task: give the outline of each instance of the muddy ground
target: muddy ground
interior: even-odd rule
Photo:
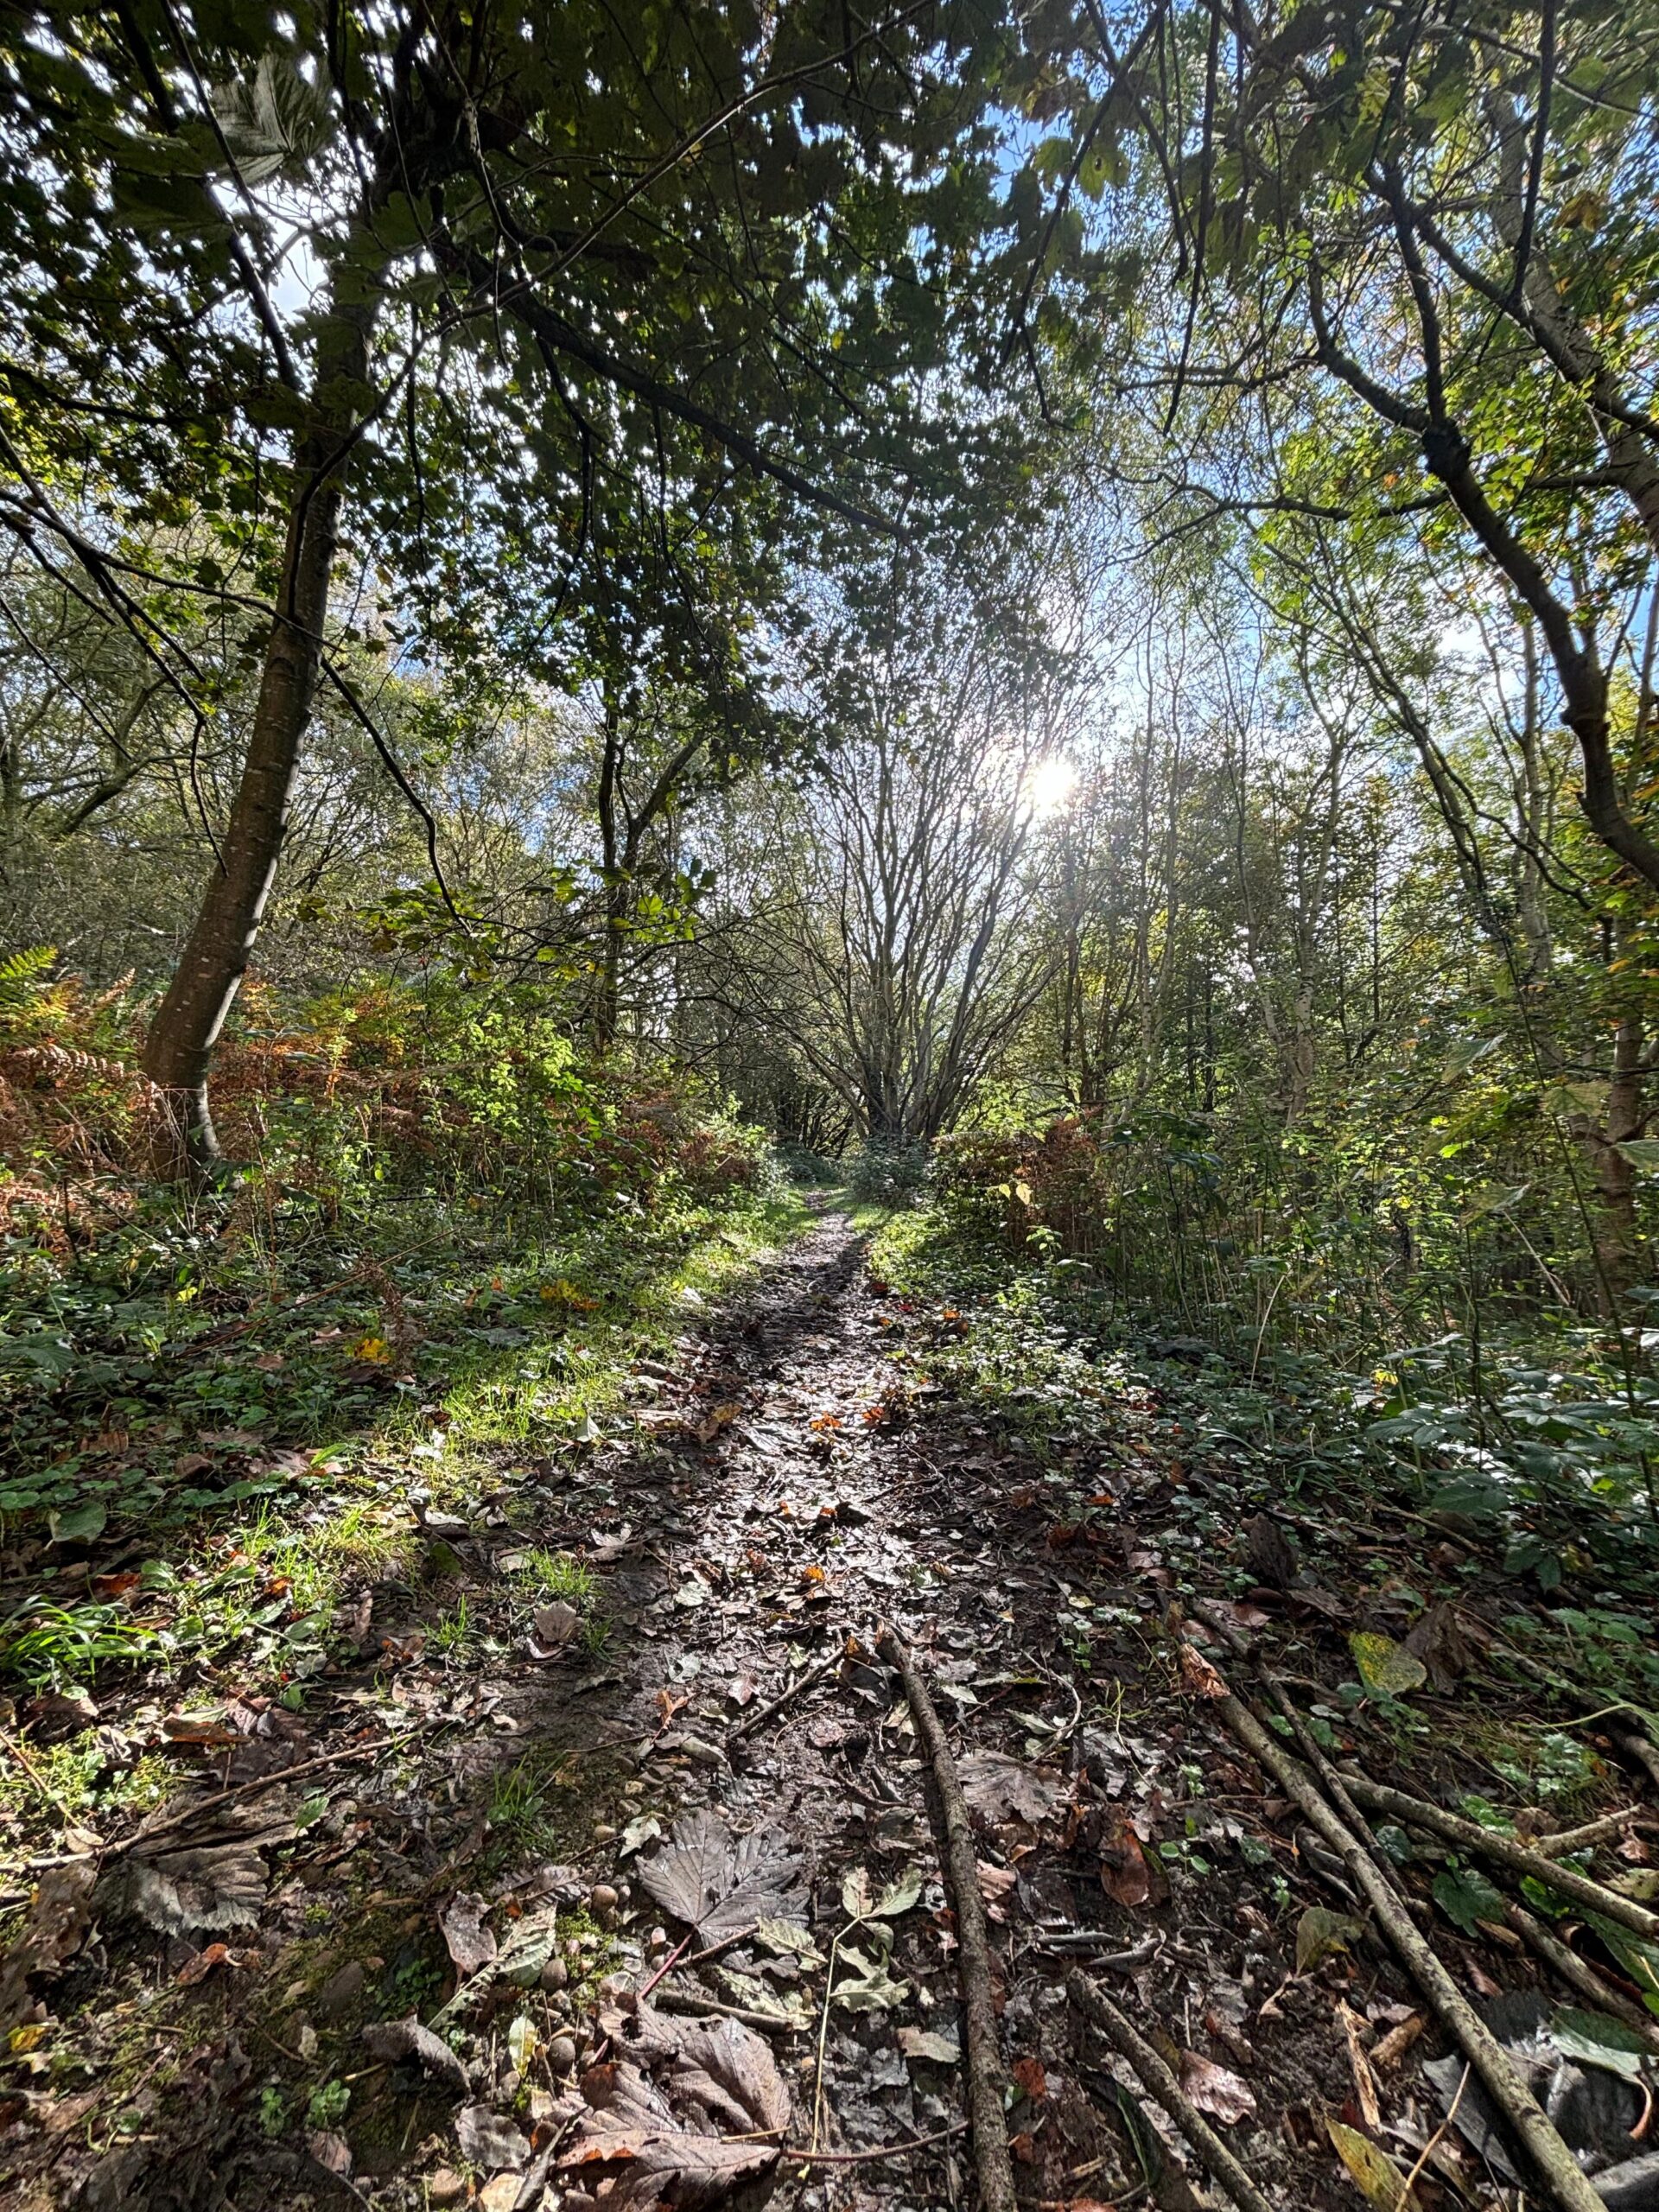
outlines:
[[[38,1924],[21,1960],[37,2035],[15,2031],[0,2150],[8,2204],[105,2208],[408,2207],[480,2199],[489,2212],[764,2199],[787,2208],[972,2204],[976,2177],[963,2099],[955,1933],[914,1728],[874,1641],[885,1624],[909,1642],[945,1718],[975,1818],[991,1927],[1019,2193],[1033,2207],[1217,2201],[1160,2114],[1067,2002],[1065,1975],[1079,1965],[1139,2024],[1277,2204],[1357,2204],[1329,2124],[1355,2127],[1409,2169],[1440,2129],[1444,2101],[1421,2065],[1448,2048],[1362,1912],[1343,1870],[1217,1720],[1168,1611],[1180,1585],[1213,1598],[1317,1707],[1352,1669],[1347,1632],[1403,1625],[1378,1557],[1418,1589],[1452,1577],[1465,1643],[1496,1611],[1465,1545],[1426,1525],[1302,1525],[1293,1570],[1213,1472],[1187,1463],[1154,1393],[1115,1388],[1101,1445],[1071,1453],[1063,1491],[994,1409],[930,1382],[928,1351],[967,1323],[888,1294],[847,1222],[831,1215],[722,1312],[693,1311],[676,1357],[639,1371],[626,1436],[503,1469],[499,1491],[428,1528],[427,1576],[353,1592],[333,1665],[297,1712],[232,1694],[203,1741],[175,1746],[203,1770],[143,1830],[62,1840],[58,1934]],[[1368,1772],[1443,1789],[1459,1780],[1455,1696],[1428,1692],[1404,1723],[1362,1731]],[[1535,1987],[1539,1970],[1510,1931],[1440,1916],[1434,1948],[1471,1998]],[[1515,2201],[1504,2171],[1454,2128],[1435,2139],[1417,2185],[1420,2202]],[[575,1556],[592,1579],[524,1616],[514,1575],[531,1548]],[[1609,1765],[1605,1802],[1635,1800],[1637,1780]],[[627,1993],[655,1979],[642,2027]],[[1427,1898],[1434,1858],[1407,1878]]]

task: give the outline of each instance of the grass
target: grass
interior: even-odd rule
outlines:
[[[162,1360],[158,1353],[188,1348],[200,1303],[199,1268],[187,1300],[152,1300],[141,1316],[104,1304],[80,1323],[90,1344],[110,1342],[99,1408],[74,1414],[74,1390],[60,1378],[11,1404],[14,1445],[29,1434],[56,1456],[35,1510],[104,1512],[106,1539],[153,1529],[157,1548],[136,1583],[111,1598],[35,1588],[0,1627],[0,1669],[36,1690],[157,1662],[170,1674],[188,1656],[236,1663],[245,1687],[269,1675],[300,1681],[327,1661],[334,1606],[351,1586],[418,1573],[420,1501],[463,1509],[500,1482],[504,1453],[554,1455],[595,1440],[617,1420],[636,1361],[669,1350],[695,1315],[816,1217],[794,1192],[733,1191],[725,1201],[550,1222],[507,1250],[480,1239],[470,1212],[451,1222],[448,1249],[426,1252],[397,1279],[378,1261],[375,1283],[346,1280],[298,1312],[255,1300],[247,1319],[213,1358]],[[563,1598],[583,1611],[583,1644],[597,1652],[608,1630],[594,1610],[591,1576],[566,1554],[531,1554],[540,1603]],[[206,1493],[189,1487],[217,1471],[194,1464],[227,1452],[255,1464],[289,1444],[288,1459],[270,1472]],[[140,1335],[148,1404],[106,1401]],[[72,1427],[133,1460],[124,1475],[105,1477],[100,1459],[63,1450]],[[437,1649],[456,1656],[474,1633],[463,1607],[437,1625]],[[366,1397],[363,1374],[386,1371]]]

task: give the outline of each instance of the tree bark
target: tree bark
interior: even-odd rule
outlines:
[[[175,1175],[207,1171],[221,1156],[207,1088],[213,1054],[249,965],[278,866],[303,738],[313,711],[353,415],[350,405],[339,404],[342,387],[363,385],[367,374],[372,311],[336,308],[320,345],[312,420],[295,437],[293,485],[281,588],[266,644],[258,694],[239,785],[194,925],[147,1036],[143,1066],[163,1096],[165,1116],[158,1166]]]

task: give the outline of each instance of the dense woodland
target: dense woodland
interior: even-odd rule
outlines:
[[[162,1802],[166,1758],[109,1713],[263,1694],[301,1713],[353,1604],[517,1465],[607,1448],[632,1363],[816,1221],[851,1220],[899,1334],[929,1321],[924,1383],[989,1408],[1058,1484],[1082,1450],[1058,1413],[1126,1357],[1185,1442],[1254,1468],[1205,1536],[1230,1541],[1246,1508],[1313,1516],[1338,1548],[1393,1501],[1557,1686],[1651,1733],[1659,1502],[1659,10],[1639,0],[944,0],[854,9],[809,0],[123,0],[100,10],[22,3],[0,12],[0,1655],[10,1687],[3,1832],[22,1859]],[[352,2183],[327,2079],[280,2202]],[[542,1597],[604,1644],[588,1552],[546,1539]],[[6,2011],[24,2105],[53,2084],[39,1999]],[[1659,1951],[1627,1936],[1621,1990],[1659,2012]],[[426,1656],[478,1656],[464,1594]],[[1262,1535],[1229,1588],[1291,1586]],[[1535,1739],[1495,1771],[1541,1791]],[[1077,1491],[1063,1543],[1112,1500]]]

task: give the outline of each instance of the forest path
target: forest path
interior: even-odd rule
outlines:
[[[963,2107],[955,1936],[908,1708],[874,1650],[883,1622],[907,1639],[947,1722],[975,1818],[994,1947],[1021,2196],[1078,2209],[1153,2183],[1167,2212],[1194,2202],[1154,2120],[1122,2120],[1112,2061],[1076,2036],[1063,1980],[1081,1960],[1148,2026],[1160,2024],[1263,2181],[1287,2178],[1351,2086],[1329,1992],[1293,1974],[1274,1857],[1294,1863],[1287,1838],[1238,1842],[1278,1815],[1169,1663],[1160,1521],[1178,1544],[1189,1492],[1145,1456],[1160,1416],[1147,1395],[1100,1389],[1096,1444],[1047,1467],[1018,1431],[1018,1392],[942,1389],[927,1365],[966,1324],[873,1283],[852,1224],[831,1212],[718,1308],[691,1302],[674,1353],[638,1362],[626,1406],[589,1444],[505,1466],[500,1486],[439,1526],[419,1584],[391,1576],[355,1600],[359,1660],[331,1668],[299,1723],[250,1712],[237,1777],[320,1761],[327,1808],[283,1851],[283,1804],[258,1789],[173,1840],[272,1854],[256,1935],[112,1936],[110,1963],[86,1983],[74,2033],[89,2088],[30,2117],[35,2205],[202,2212],[355,2201],[386,2212],[468,2200],[492,2212],[597,2212],[620,2170],[566,2164],[590,2121],[574,2081],[627,2037],[615,2007],[674,1956],[652,2007],[749,2039],[727,2066],[738,2094],[698,2107],[658,2046],[651,2126],[744,2136],[776,2125],[813,2160],[756,2158],[738,2203],[769,2183],[789,2212],[974,2202]],[[526,1559],[580,1561],[575,1606],[525,1603]],[[671,2202],[709,2189],[696,2151],[670,2150]],[[1339,2183],[1302,2180],[1294,2202],[1339,2202]],[[1096,1510],[1079,1528],[1062,1508],[1087,1491]],[[528,1974],[503,1965],[543,1932]],[[1389,2007],[1375,1976],[1361,2002]]]

